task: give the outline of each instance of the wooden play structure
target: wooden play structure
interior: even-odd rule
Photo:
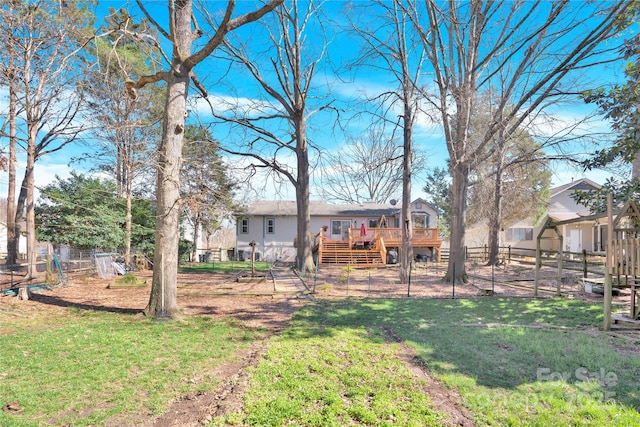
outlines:
[[[607,225],[606,264],[604,277],[601,281],[603,286],[604,302],[604,330],[611,330],[612,319],[617,323],[623,322],[640,324],[637,320],[640,313],[637,300],[637,295],[640,288],[640,212],[634,202],[630,200],[620,209],[614,218],[611,193],[607,201],[607,212],[576,219],[560,221],[547,220],[537,237],[534,296],[538,296],[538,283],[540,278],[541,258],[541,239],[554,238],[560,240],[557,266],[557,289],[556,294],[560,295],[562,279],[563,257],[563,237],[560,231],[560,226],[580,221],[599,220],[606,219]],[[614,284],[617,289],[630,289],[630,307],[628,316],[612,315],[611,311],[612,293]],[[554,236],[543,236],[544,232],[550,229],[554,231]],[[588,282],[597,282],[597,279],[589,279]]]
[[[610,330],[612,321],[611,308],[613,282],[619,288],[630,288],[630,298],[629,321],[635,322],[638,317],[637,298],[637,290],[640,285],[640,212],[634,202],[629,199],[614,220],[612,210],[612,195],[608,194],[608,226],[606,256],[606,268],[604,284],[604,330]],[[624,317],[615,315],[615,323],[627,321]]]

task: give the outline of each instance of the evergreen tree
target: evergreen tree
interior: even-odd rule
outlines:
[[[114,251],[122,247],[124,236],[125,209],[121,199],[117,198],[115,185],[110,182],[88,177],[73,171],[70,178],[65,179],[56,176],[57,181],[42,189],[38,205],[36,209],[37,238],[41,241],[70,245],[84,249],[97,248]]]
[[[68,244],[77,248],[90,249],[98,248],[116,252],[123,251],[126,246],[126,202],[118,196],[116,184],[110,181],[87,176],[73,171],[67,180],[56,176],[56,181],[42,189],[36,209],[37,238],[41,241],[46,241],[57,244]],[[153,239],[155,224],[155,207],[151,201],[135,198],[132,210],[132,244],[138,252],[142,252],[146,256],[151,256],[153,252]]]

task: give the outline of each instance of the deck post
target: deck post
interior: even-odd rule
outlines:
[[[612,194],[610,191],[607,195],[607,215],[608,219],[607,230],[606,265],[605,269],[604,292],[604,312],[603,329],[608,332],[611,328],[611,314],[612,292],[612,277],[611,279],[613,265],[612,261],[613,255],[613,237],[614,229],[613,225],[612,202]]]
[[[558,254],[557,275],[556,292],[556,296],[561,296],[562,275],[563,269],[563,260],[564,256],[563,249],[563,234],[559,233],[559,249]]]
[[[541,237],[538,235],[536,243],[536,255],[535,270],[534,293],[534,297],[538,297],[538,287],[540,276],[540,272],[542,260],[541,259]]]

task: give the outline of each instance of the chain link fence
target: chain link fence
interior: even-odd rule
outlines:
[[[55,286],[66,282],[69,277],[97,277],[96,254],[105,254],[104,250],[94,249],[81,249],[65,246],[57,246],[52,251],[48,248],[41,248],[36,251],[36,259],[32,266],[22,257],[14,264],[6,264],[6,257],[0,258],[0,290],[19,286],[35,284],[46,284],[50,286]],[[124,263],[124,257],[118,253],[106,253],[115,261]],[[27,277],[28,270],[35,271],[35,276]],[[125,266],[125,270],[131,270],[136,266]]]

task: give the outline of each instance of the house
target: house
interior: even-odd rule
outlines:
[[[559,226],[559,231],[563,238],[563,251],[574,252],[580,252],[584,249],[590,252],[605,252],[601,237],[603,225],[593,219],[588,208],[577,203],[573,196],[577,190],[586,191],[599,189],[600,185],[586,178],[583,178],[551,189],[550,198],[545,216],[541,221],[535,222],[536,218],[525,218],[513,224],[505,224],[503,229],[500,233],[500,246],[535,250],[537,237],[545,223],[549,220],[556,222],[567,222]],[[481,223],[466,230],[465,242],[468,247],[479,247],[487,244],[489,230],[487,224]],[[541,246],[543,250],[558,251],[559,239],[541,239]],[[551,230],[547,230],[543,236],[552,236]]]
[[[383,230],[386,234],[387,244],[383,245],[385,252],[398,245],[398,241],[392,241],[392,230],[401,230],[400,225],[401,210],[395,203],[387,204],[364,203],[360,204],[333,204],[322,201],[310,201],[310,233],[315,237],[319,237],[320,252],[329,253],[329,245],[333,245],[334,251],[363,255],[365,251],[353,253],[353,250],[364,249],[378,252],[376,260],[370,259],[372,263],[386,263],[386,258],[380,250],[380,244],[384,243]],[[245,213],[237,218],[236,241],[236,255],[238,259],[250,259],[252,249],[257,260],[294,262],[296,256],[297,210],[295,201],[257,201],[247,208]],[[433,206],[421,199],[417,199],[412,204],[412,219],[416,236],[429,235],[431,239],[423,249],[431,257],[441,247],[436,227],[437,213]],[[335,263],[340,263],[338,256]]]
[[[560,232],[563,237],[564,251],[573,252],[580,252],[584,250],[591,252],[604,252],[604,244],[601,245],[597,238],[594,241],[594,236],[601,235],[600,224],[593,219],[587,218],[592,215],[588,207],[576,203],[574,197],[575,191],[591,191],[599,189],[600,185],[586,178],[583,178],[552,189],[547,216],[554,221],[566,221],[571,220],[571,222],[560,226]],[[546,248],[553,250],[558,250],[558,240],[552,238]]]
[[[6,223],[0,221],[0,252],[6,255],[7,245],[7,240],[8,236],[7,227]],[[18,250],[19,254],[26,254],[27,251],[26,246],[26,236],[22,233],[19,238],[18,245]]]

